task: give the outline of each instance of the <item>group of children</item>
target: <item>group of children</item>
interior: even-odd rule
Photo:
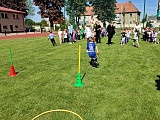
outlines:
[[[58,31],[59,43],[61,44],[66,42],[70,42],[71,45],[73,43],[77,40],[84,39],[86,36],[87,40],[87,49],[88,55],[90,58],[90,65],[94,68],[98,68],[99,64],[97,61],[97,55],[99,55],[99,53],[98,48],[95,41],[95,32],[92,30],[90,25],[87,25],[85,29],[73,29],[72,35],[66,28],[63,32],[60,28]],[[126,44],[130,41],[131,37],[133,41],[132,45],[139,48],[140,46],[139,41],[138,43],[140,36],[140,31],[137,29],[127,28],[123,28],[121,34],[121,40],[120,44],[122,45]],[[154,43],[155,44],[159,44],[160,42],[160,41],[157,41],[157,37],[158,33],[157,34],[156,29],[148,28],[146,28],[142,30],[142,32],[143,40]],[[51,32],[48,37],[51,41],[53,45],[56,45],[56,43],[54,39],[54,34]],[[106,29],[102,29],[102,33],[101,37],[105,36],[107,33]],[[133,35],[133,39],[132,37]]]
[[[90,59],[90,62],[89,62],[92,67],[94,68],[98,68],[99,64],[97,60],[97,55],[99,55],[98,47],[97,46],[94,39],[95,39],[94,36],[94,32],[93,34],[91,28],[90,30],[90,25],[88,25],[85,30],[85,31],[81,29],[81,31],[77,30],[73,30],[73,32],[71,35],[67,29],[66,28],[63,32],[60,28],[58,31],[58,36],[60,45],[61,44],[66,42],[70,42],[70,44],[71,44],[77,40],[84,39],[86,35],[87,41],[87,49],[88,55]],[[55,36],[51,31],[48,37],[48,39],[50,39],[52,43],[53,46],[56,46],[57,45],[54,38]],[[88,32],[87,30],[88,27]]]
[[[137,30],[139,29],[133,29],[132,31],[132,28],[123,28],[121,34],[121,40],[120,44],[123,45],[129,42],[130,39],[132,38],[133,42],[132,45],[138,47],[139,49],[140,45],[139,43],[140,33],[141,31]],[[158,34],[155,28],[151,28],[147,27],[148,28],[145,28],[142,30],[142,37],[144,41],[152,42],[154,44],[159,44],[160,42],[159,38],[158,40],[157,37]],[[133,36],[133,38],[131,37]]]
[[[76,40],[79,40],[84,39],[85,35],[84,37],[84,30],[82,29],[73,29],[73,30],[72,34],[68,32],[70,31],[66,29],[65,28],[63,32],[61,29],[62,28],[59,28],[58,33],[59,40],[59,44],[66,43],[66,42],[70,42],[70,44],[72,44],[76,42]]]
[[[140,31],[138,29],[134,29],[133,32],[131,27],[129,28],[123,28],[121,34],[121,40],[120,44],[123,45],[127,43],[128,43],[132,36],[133,34],[133,41],[132,45],[139,48],[140,46],[139,42],[138,42],[140,34]]]
[[[158,40],[157,37],[158,33],[155,28],[152,28],[148,27],[146,28],[145,28],[142,30],[143,40],[148,42],[152,42],[154,44],[159,44],[160,42],[159,38]]]
[[[120,44],[123,45],[129,42],[130,39],[132,34],[131,35],[132,31],[132,28],[123,28],[121,34],[121,40]]]

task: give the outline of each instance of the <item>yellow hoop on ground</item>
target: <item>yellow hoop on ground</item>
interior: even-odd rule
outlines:
[[[56,110],[52,110],[44,112],[38,115],[31,120],[34,120],[43,115],[48,113],[55,112],[66,112],[71,113],[75,115],[81,119],[79,120],[83,120],[81,116],[76,113],[72,111],[62,109],[58,109]]]

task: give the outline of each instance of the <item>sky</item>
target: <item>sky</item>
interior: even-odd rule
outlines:
[[[158,0],[146,0],[146,5],[145,3],[146,9],[147,10],[145,10],[148,16],[152,16],[156,15],[158,6]],[[126,2],[131,1],[135,6],[141,13],[141,20],[143,18],[144,8],[144,0],[117,0],[118,3]],[[35,7],[35,14],[32,18],[31,16],[31,19],[36,22],[40,22],[42,20],[40,16],[40,15],[37,14],[38,10],[39,11],[38,7]]]

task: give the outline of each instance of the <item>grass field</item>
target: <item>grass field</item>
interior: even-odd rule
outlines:
[[[100,64],[100,68],[94,69],[89,65],[89,59],[86,50],[86,40],[81,40],[74,44],[64,44],[53,47],[47,37],[27,38],[11,40],[6,40],[0,41],[0,116],[0,120],[30,120],[40,113],[50,110],[61,109],[66,109],[77,113],[85,120],[159,120],[160,116],[160,93],[157,89],[155,80],[159,79],[156,76],[160,74],[160,45],[156,45],[140,40],[141,49],[136,48],[131,46],[132,42],[131,41],[127,44],[122,46],[118,43],[121,41],[118,33],[113,40],[115,44],[111,46],[106,45],[107,38],[102,38],[102,43],[98,45],[100,53],[98,60]],[[53,112],[40,117],[36,120],[80,120],[75,115],[64,112]],[[80,43],[82,47],[81,62],[81,75],[86,74],[83,80],[84,86],[79,88],[74,87],[75,82],[78,70],[78,46]],[[18,74],[16,77],[8,77],[10,65],[9,56],[9,48],[12,48],[13,60],[13,64]]]

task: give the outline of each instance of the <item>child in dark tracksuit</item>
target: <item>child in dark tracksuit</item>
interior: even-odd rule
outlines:
[[[51,31],[48,37],[49,40],[51,40],[53,46],[57,45],[54,38],[55,36]]]
[[[89,37],[89,42],[87,44],[87,51],[91,61],[90,60],[90,65],[94,68],[98,68],[99,64],[97,61],[97,56],[95,55],[99,55],[98,47],[97,46],[95,42],[94,44],[94,41],[92,37]]]

